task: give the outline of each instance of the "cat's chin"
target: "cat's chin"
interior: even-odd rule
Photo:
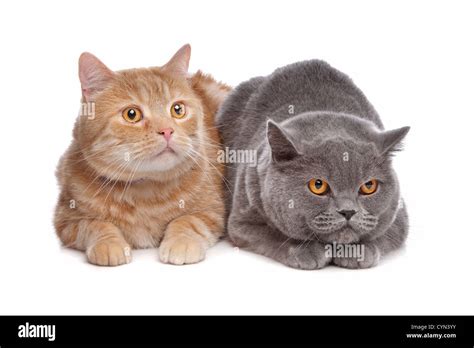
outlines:
[[[180,158],[174,150],[168,150],[166,149],[161,152],[153,156],[146,161],[143,162],[140,166],[140,170],[146,172],[164,172],[169,171],[174,169],[181,164]]]

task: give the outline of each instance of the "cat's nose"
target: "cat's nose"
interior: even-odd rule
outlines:
[[[167,142],[169,142],[170,139],[172,134],[174,133],[174,129],[172,128],[163,128],[158,131],[159,134],[163,135]]]
[[[346,220],[350,220],[353,215],[357,213],[356,212],[355,210],[342,210],[338,211],[338,213],[344,216]]]

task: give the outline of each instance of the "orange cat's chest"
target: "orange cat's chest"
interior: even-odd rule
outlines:
[[[189,212],[188,206],[193,202],[190,197],[165,200],[157,200],[149,198],[133,199],[129,197],[125,200],[117,194],[118,198],[110,199],[108,204],[96,202],[101,205],[101,209],[105,219],[112,222],[120,228],[126,240],[135,248],[142,248],[157,247],[163,237],[165,229],[170,222],[176,218]]]

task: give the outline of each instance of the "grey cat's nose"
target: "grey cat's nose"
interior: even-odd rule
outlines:
[[[351,218],[356,212],[355,210],[341,210],[339,211],[338,212],[338,213],[344,216],[346,220],[350,220]]]

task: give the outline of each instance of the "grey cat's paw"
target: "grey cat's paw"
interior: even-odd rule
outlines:
[[[320,269],[328,265],[331,259],[326,256],[323,246],[316,242],[314,242],[307,245],[297,246],[293,246],[289,248],[285,260],[282,261],[287,265],[293,268],[308,270]]]
[[[362,269],[369,268],[373,267],[377,265],[381,257],[381,253],[378,247],[374,245],[366,244],[364,249],[363,258],[357,257],[333,257],[333,264],[340,267],[351,269]]]

